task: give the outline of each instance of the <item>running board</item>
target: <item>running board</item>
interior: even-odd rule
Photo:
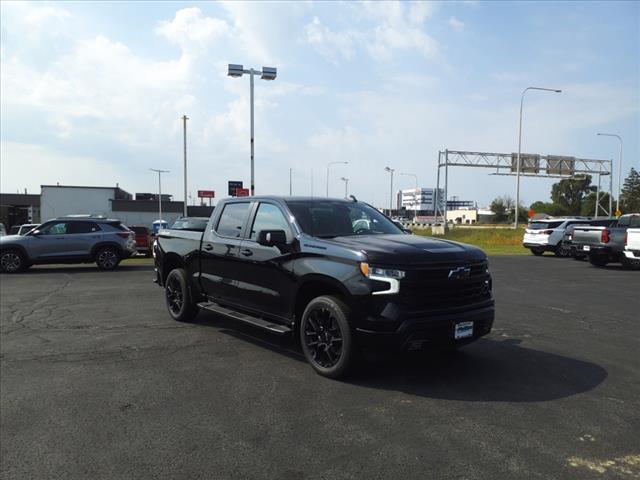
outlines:
[[[278,324],[261,318],[255,317],[223,307],[213,302],[202,302],[197,304],[199,308],[220,314],[265,330],[282,335],[292,332],[290,328],[284,325]]]

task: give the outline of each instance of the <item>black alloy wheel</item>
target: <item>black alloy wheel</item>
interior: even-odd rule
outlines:
[[[323,368],[330,368],[336,365],[342,355],[343,338],[342,333],[335,317],[329,309],[324,307],[317,307],[310,312],[305,327],[305,339],[306,345],[309,350],[314,361]]]
[[[556,246],[555,251],[555,256],[560,257],[562,258],[567,257],[571,254],[571,250],[570,246],[566,244],[561,242]]]
[[[332,296],[322,296],[314,299],[307,305],[303,315],[300,327],[300,336],[302,349],[307,359],[316,372],[324,376],[335,378],[342,376],[348,372],[355,362],[356,350],[354,346],[349,321],[350,309],[339,299]]]
[[[198,312],[198,307],[193,303],[188,285],[186,279],[186,272],[182,269],[177,269],[171,270],[165,281],[165,300],[167,308],[171,317],[178,321],[185,322],[189,322],[194,319]]]

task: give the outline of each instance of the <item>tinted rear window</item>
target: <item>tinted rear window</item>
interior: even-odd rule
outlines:
[[[601,219],[597,220],[592,220],[589,224],[589,225],[594,226],[611,226],[614,222],[615,224],[615,220],[611,219]]]
[[[133,226],[128,228],[137,234],[141,234],[145,235],[148,234],[149,230],[145,227],[135,226]]]
[[[73,221],[69,223],[67,233],[72,234],[80,234],[96,232],[101,230],[97,223],[93,222],[81,222]]]
[[[534,222],[530,224],[528,228],[534,230],[538,230],[553,229],[558,227],[564,222],[560,221],[555,221],[551,222]]]
[[[219,220],[216,230],[217,233],[223,236],[235,238],[239,238],[247,218],[249,207],[249,202],[243,202],[241,203],[232,203],[225,205],[224,209]]]

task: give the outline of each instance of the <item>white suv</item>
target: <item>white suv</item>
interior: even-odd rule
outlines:
[[[529,224],[525,231],[523,242],[524,247],[530,249],[533,254],[537,256],[541,255],[546,251],[551,251],[557,256],[568,256],[570,251],[562,248],[562,241],[565,230],[569,225],[584,224],[588,224],[590,217],[572,217],[570,218],[552,218],[534,221]]]

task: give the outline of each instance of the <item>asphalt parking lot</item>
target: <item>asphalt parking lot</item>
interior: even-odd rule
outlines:
[[[39,267],[21,274],[0,276],[1,311],[0,338],[0,465],[2,478],[112,479],[117,478],[367,479],[388,478],[485,479],[640,478],[640,272],[622,271],[616,264],[600,270],[586,263],[546,256],[492,257],[497,313],[493,334],[453,355],[429,355],[373,358],[367,368],[348,381],[334,381],[315,375],[292,344],[205,312],[196,324],[175,324],[165,311],[161,289],[151,283],[151,267],[123,267],[114,272],[100,272],[93,265],[57,268]]]

